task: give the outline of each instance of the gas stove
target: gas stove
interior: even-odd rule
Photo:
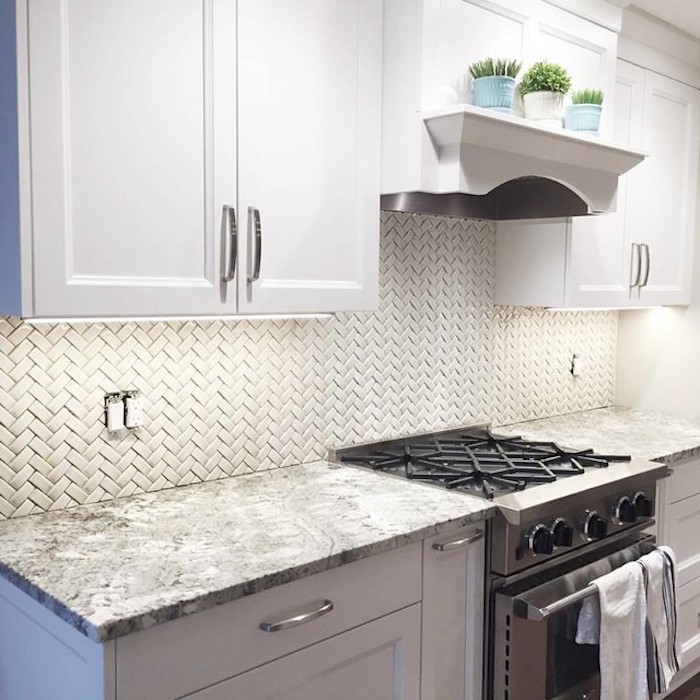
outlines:
[[[448,489],[472,497],[489,499],[498,509],[496,516],[486,522],[484,632],[488,650],[483,673],[487,700],[569,700],[598,697],[598,653],[574,643],[569,631],[592,579],[653,548],[654,535],[647,532],[653,524],[656,482],[668,474],[666,465],[631,458],[627,455],[596,454],[592,449],[570,451],[554,442],[528,441],[519,437],[499,436],[484,425],[340,449],[330,456],[337,461],[411,480],[426,486]],[[463,538],[466,547],[474,538]]]
[[[654,511],[655,482],[666,474],[667,468],[661,464],[632,459],[629,455],[598,454],[591,449],[569,450],[553,442],[529,441],[518,437],[498,435],[487,426],[481,425],[340,449],[331,456],[337,461],[491,500],[501,514],[489,524],[490,567],[493,573],[508,575],[577,550],[585,551],[591,544],[652,520]]]
[[[576,451],[565,450],[553,442],[526,441],[519,437],[496,436],[486,426],[410,438],[373,445],[367,445],[340,451],[338,456],[342,462],[365,465],[373,469],[427,482],[490,499],[495,496],[582,474],[589,468],[606,468],[612,462],[630,462],[631,456],[595,454],[591,449]]]

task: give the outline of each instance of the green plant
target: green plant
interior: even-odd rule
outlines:
[[[531,92],[544,91],[563,93],[567,93],[571,86],[571,79],[567,71],[561,65],[545,61],[541,61],[532,65],[526,72],[523,77],[519,87],[520,93],[523,96]]]
[[[515,78],[521,69],[522,63],[516,60],[500,59],[495,59],[490,57],[483,60],[475,62],[470,65],[468,70],[474,79],[491,76],[505,76]]]
[[[604,97],[604,93],[602,91],[595,89],[581,89],[583,90],[574,91],[571,96],[572,102],[574,104],[587,104],[602,105]]]

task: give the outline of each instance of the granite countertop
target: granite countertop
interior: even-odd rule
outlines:
[[[29,516],[0,522],[0,574],[94,641],[106,641],[142,629],[443,532],[448,532],[491,516],[496,509],[486,500],[447,492],[364,470],[319,462],[174,489],[46,514]]]
[[[495,428],[495,432],[510,435],[518,434],[528,439],[557,441],[562,446],[576,449],[593,448],[600,453],[617,454],[628,454],[636,458],[658,461],[671,465],[676,462],[700,455],[700,420],[694,420],[651,411],[642,411],[619,407],[610,407],[569,414],[552,418],[529,421]]]

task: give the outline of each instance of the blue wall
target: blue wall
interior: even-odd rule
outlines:
[[[20,267],[19,200],[16,61],[16,19],[15,0],[0,0],[0,315],[10,314],[19,315],[21,306]]]

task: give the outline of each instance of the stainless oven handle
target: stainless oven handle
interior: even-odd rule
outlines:
[[[518,617],[534,621],[541,621],[545,620],[552,615],[565,609],[581,601],[597,592],[597,588],[594,584],[590,584],[582,589],[541,608],[522,599],[518,599],[525,609],[515,610]],[[641,523],[640,523],[618,534],[619,536],[628,535],[635,531],[640,531],[654,525],[656,521],[652,519]],[[654,543],[656,539],[652,536],[646,536],[636,544],[644,542]],[[606,540],[610,543],[614,536]]]
[[[445,543],[432,543],[432,549],[442,552],[452,551],[469,545],[480,540],[484,537],[484,533],[482,530],[478,530],[473,534],[463,538]]]
[[[595,584],[590,584],[585,588],[542,608],[539,608],[528,603],[526,620],[541,621],[556,613],[561,611],[599,592]]]

